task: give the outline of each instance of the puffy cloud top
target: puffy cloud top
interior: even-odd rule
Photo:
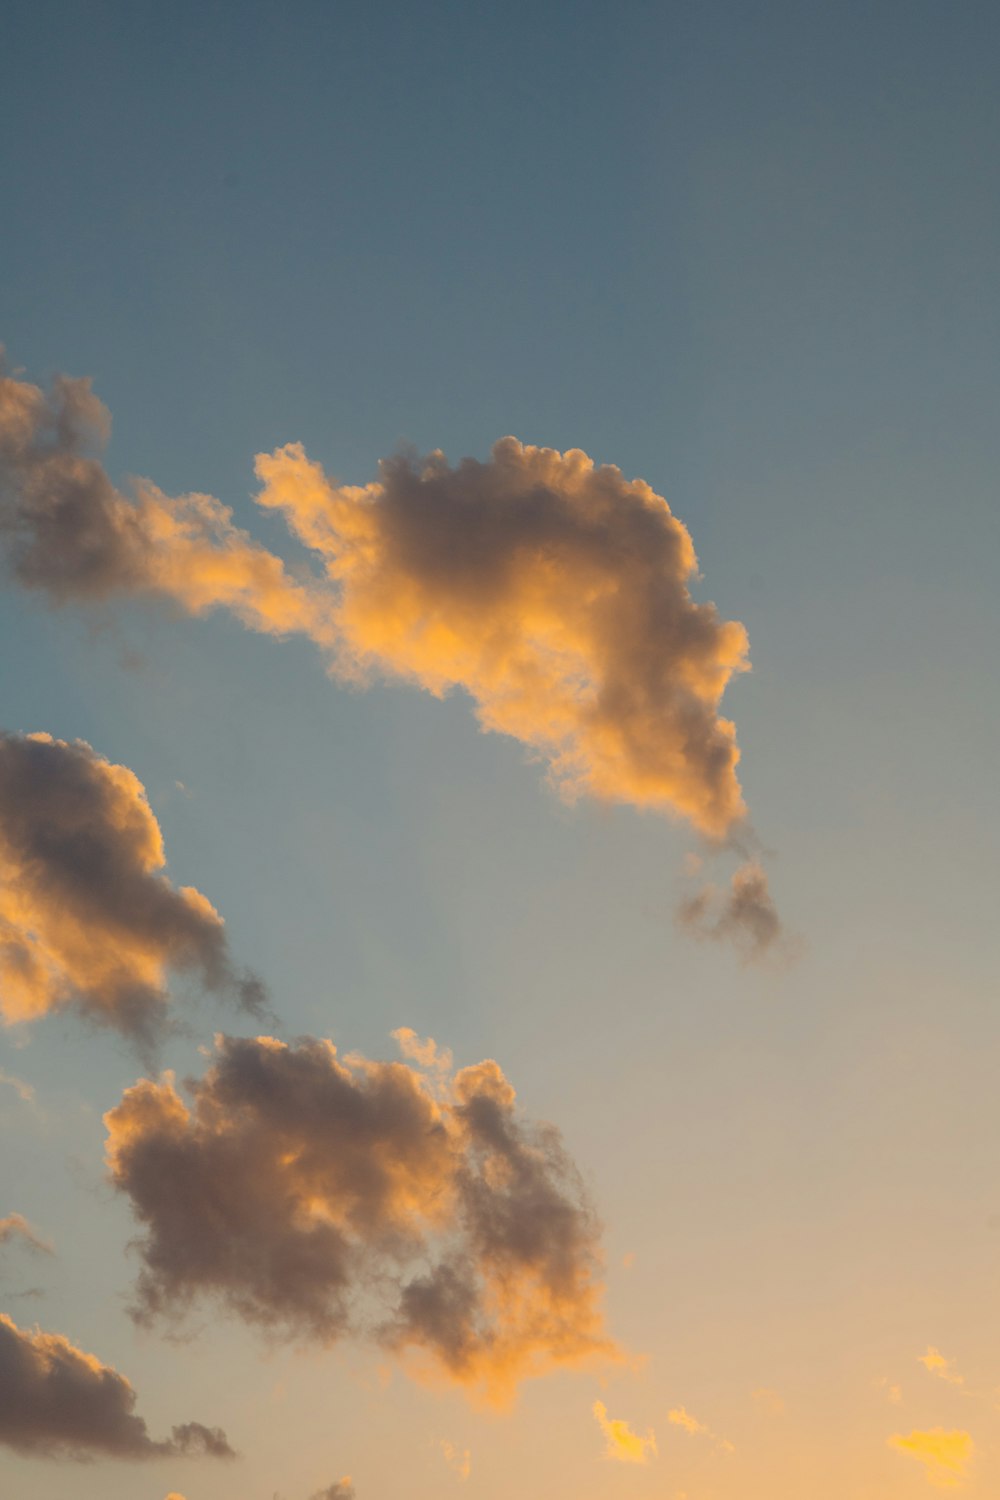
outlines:
[[[723,621],[713,605],[695,603],[687,587],[697,563],[688,531],[651,487],[610,465],[596,466],[580,449],[562,453],[506,438],[497,443],[488,462],[465,459],[452,469],[440,452],[418,462],[403,458],[382,461],[379,481],[364,487],[334,486],[294,443],[256,461],[264,486],[258,503],[282,511],[292,531],[322,558],[338,596],[335,609],[341,668],[354,673],[373,668],[411,678],[438,695],[457,685],[472,694],[483,727],[512,735],[546,756],[557,784],[570,797],[586,794],[685,815],[708,835],[723,835],[745,810],[734,771],[738,756],[732,724],[718,716],[719,699],[733,673],[746,668],[747,636],[741,624]]]
[[[697,559],[687,530],[649,485],[574,449],[564,453],[503,438],[485,463],[467,458],[452,468],[441,454],[383,461],[378,481],[363,487],[337,485],[294,443],[257,459],[261,506],[280,512],[320,567],[296,573],[234,525],[231,511],[208,495],[167,496],[144,480],[128,496],[114,486],[96,454],[109,431],[108,414],[85,381],[59,377],[48,391],[7,376],[0,380],[0,535],[16,577],[59,601],[104,599],[118,593],[166,597],[193,615],[224,607],[255,631],[306,634],[328,653],[336,671],[359,680],[373,672],[409,680],[439,695],[458,687],[470,693],[483,728],[511,735],[547,761],[555,783],[567,798],[588,795],[683,816],[710,837],[721,838],[744,817],[734,725],[719,714],[720,698],[733,675],[747,668],[747,632],[689,593]]]

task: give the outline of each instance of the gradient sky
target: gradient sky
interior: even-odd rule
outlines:
[[[748,628],[753,670],[726,690],[743,754],[740,773],[791,950],[755,966],[676,927],[693,829],[628,807],[560,803],[520,744],[478,730],[467,700],[386,683],[361,694],[330,681],[312,644],[257,637],[223,614],[195,620],[141,602],[55,609],[7,579],[0,595],[0,726],[86,741],[140,777],[163,832],[172,880],[204,891],[224,916],[233,959],[262,975],[285,1030],[390,1059],[398,1026],[438,1039],[462,1066],[495,1057],[530,1113],[558,1125],[604,1220],[608,1326],[630,1361],[527,1382],[510,1412],[475,1410],[461,1392],[414,1385],[388,1356],[360,1343],[303,1352],[202,1308],[187,1342],[136,1329],[127,1314],[136,1224],[104,1174],[102,1115],[145,1070],[126,1041],[62,1015],[0,1037],[1,1072],[34,1088],[34,1103],[0,1080],[0,1214],[21,1213],[56,1247],[55,1258],[0,1244],[0,1311],[67,1337],[129,1377],[154,1434],[192,1417],[224,1426],[241,1459],[71,1465],[0,1450],[0,1492],[26,1500],[305,1500],[348,1473],[361,1500],[543,1500],[909,1500],[948,1480],[972,1500],[1000,1492],[1000,1124],[996,874],[1000,509],[997,504],[998,14],[986,3],[548,3],[61,4],[14,0],[0,46],[0,337],[28,380],[87,374],[114,417],[108,472],[219,496],[267,547],[288,551],[281,523],[254,508],[253,455],[294,440],[343,483],[362,484],[400,446],[484,459],[499,436],[587,453],[651,484],[690,529],[702,571],[694,592]],[[169,1040],[159,1062],[187,1076],[216,1029],[253,1033],[249,1020],[178,985],[189,1034]],[[973,1459],[951,1476],[889,1442],[933,1429],[970,1434]],[[634,1464],[609,1459],[594,1402],[657,1445]]]

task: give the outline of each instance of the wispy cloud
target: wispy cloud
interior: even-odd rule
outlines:
[[[0,1068],[0,1085],[9,1087],[16,1093],[21,1102],[29,1106],[34,1106],[36,1102],[36,1095],[34,1087],[17,1077]]]
[[[694,1437],[704,1437],[710,1440],[724,1451],[729,1452],[735,1451],[734,1446],[728,1439],[721,1438],[705,1423],[696,1418],[683,1407],[668,1410],[668,1420],[670,1424],[679,1427]]]
[[[609,1417],[606,1406],[599,1400],[594,1403],[592,1410],[606,1441],[605,1458],[624,1463],[644,1464],[657,1454],[656,1436],[652,1429],[648,1429],[645,1436],[635,1433],[625,1419]]]
[[[758,860],[750,860],[740,866],[732,875],[728,891],[722,892],[712,884],[707,884],[698,892],[681,903],[677,913],[679,924],[698,938],[733,943],[748,961],[756,961],[775,948],[782,936],[781,922],[770,892],[767,874]]]
[[[935,1347],[929,1346],[925,1354],[918,1357],[918,1361],[930,1373],[936,1377],[950,1384],[961,1386],[965,1384],[964,1377],[956,1369],[955,1361],[946,1357]]]
[[[968,1476],[976,1448],[969,1433],[963,1430],[949,1430],[939,1427],[932,1429],[911,1431],[908,1435],[895,1434],[888,1439],[888,1445],[897,1451],[916,1460],[923,1465],[928,1482],[940,1488],[958,1488]]]
[[[17,1238],[35,1251],[50,1255],[54,1254],[53,1246],[39,1234],[21,1214],[14,1212],[0,1219],[0,1246],[8,1243]]]
[[[461,1481],[468,1480],[472,1472],[471,1453],[468,1448],[463,1449],[448,1439],[441,1439],[440,1444],[440,1449],[445,1462]]]

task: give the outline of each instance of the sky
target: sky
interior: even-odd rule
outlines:
[[[0,62],[0,821],[0,1491],[23,1500],[508,1500],[910,1500],[942,1489],[985,1500],[1000,1488],[1000,1212],[996,882],[1000,509],[997,505],[998,15],[986,3],[520,3],[13,3]]]

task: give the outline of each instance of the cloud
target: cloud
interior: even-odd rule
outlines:
[[[453,1066],[453,1056],[448,1048],[439,1048],[433,1039],[421,1039],[411,1028],[403,1027],[395,1030],[390,1034],[398,1044],[403,1055],[425,1070],[450,1072]]]
[[[337,594],[338,665],[350,676],[381,672],[411,680],[439,695],[459,686],[473,697],[482,728],[514,736],[545,758],[556,783],[570,799],[583,794],[681,814],[710,836],[722,837],[746,812],[734,770],[739,757],[732,724],[718,716],[719,699],[733,674],[746,669],[747,639],[742,624],[723,621],[713,605],[695,603],[687,587],[698,566],[690,536],[660,496],[641,480],[627,481],[615,466],[595,466],[586,453],[533,447],[508,436],[497,443],[488,462],[465,459],[452,469],[439,451],[421,460],[399,457],[382,461],[378,481],[363,487],[337,486],[294,443],[257,459],[261,506],[281,511],[292,532],[321,558]]]
[[[127,1459],[146,1459],[186,1455],[229,1457],[234,1456],[223,1431],[191,1422],[173,1428],[170,1440],[156,1441],[150,1437],[144,1420],[135,1414],[136,1395],[130,1383],[116,1371],[55,1333],[21,1331],[6,1315],[0,1313],[0,1442],[24,1455],[82,1460],[99,1456]]]
[[[341,1480],[318,1492],[312,1496],[309,1500],[354,1500],[356,1492],[351,1482],[350,1476],[344,1476]]]
[[[683,1407],[668,1410],[668,1420],[672,1425],[679,1426],[691,1436],[703,1436],[710,1439],[724,1451],[729,1452],[735,1451],[734,1445],[727,1439],[719,1438],[708,1425],[702,1422],[691,1414]]]
[[[270,1038],[219,1037],[214,1061],[202,1079],[186,1082],[192,1105],[185,1104],[171,1076],[137,1082],[107,1116],[107,1157],[113,1181],[128,1197],[143,1230],[134,1314],[143,1323],[181,1312],[198,1297],[213,1297],[249,1323],[299,1339],[330,1344],[348,1333],[367,1334],[417,1364],[416,1374],[442,1376],[497,1403],[509,1399],[520,1379],[612,1351],[601,1320],[599,1228],[577,1172],[553,1127],[526,1121],[515,1107],[515,1093],[495,1061],[464,1068],[443,1081],[411,1065],[339,1056],[331,1041],[305,1038],[290,1046]]]
[[[680,1426],[691,1435],[707,1435],[711,1432],[708,1427],[690,1414],[683,1408],[671,1409],[668,1413],[668,1421],[673,1425]]]
[[[110,434],[110,415],[85,380],[57,376],[47,391],[0,372],[0,540],[15,578],[24,586],[45,592],[54,602],[99,602],[117,595],[162,597],[194,615],[225,607],[251,629],[278,634],[300,630],[323,643],[325,638],[319,600],[287,574],[282,562],[233,525],[230,510],[211,497],[194,493],[180,498],[167,497],[148,481],[136,481],[129,497],[115,487],[97,456]]]
[[[50,1255],[54,1253],[52,1245],[47,1241],[41,1238],[25,1218],[21,1214],[14,1212],[0,1219],[0,1246],[10,1243],[15,1237],[20,1239],[33,1250]]]
[[[148,481],[136,481],[129,496],[114,487],[97,455],[110,432],[109,415],[86,381],[57,377],[48,391],[9,376],[0,380],[0,538],[15,578],[59,602],[104,600],[116,595],[162,597],[192,615],[225,608],[254,631],[308,636],[326,652],[334,671],[359,683],[376,674],[415,683],[439,696],[459,687],[472,697],[482,729],[512,736],[547,763],[553,782],[569,800],[585,795],[684,817],[709,838],[722,839],[745,817],[734,726],[718,712],[724,688],[748,666],[746,629],[689,593],[698,565],[689,532],[650,486],[573,449],[563,453],[502,438],[486,463],[467,458],[451,468],[442,454],[383,460],[377,481],[362,487],[336,485],[295,443],[257,457],[261,507],[278,512],[318,565],[295,573],[233,524],[232,512],[209,495],[166,496]]]
[[[605,1458],[626,1463],[644,1464],[657,1453],[655,1433],[649,1428],[645,1437],[636,1434],[625,1420],[618,1418],[609,1418],[605,1404],[599,1400],[594,1402],[592,1410],[606,1440]]]
[[[31,1106],[35,1104],[35,1091],[33,1087],[19,1078],[0,1069],[0,1084],[12,1088],[18,1096],[22,1103]]]
[[[951,1384],[958,1385],[964,1385],[964,1377],[956,1371],[954,1359],[945,1358],[937,1348],[929,1346],[926,1353],[918,1358],[918,1362],[922,1364],[928,1372]]]
[[[786,1403],[780,1394],[772,1388],[759,1387],[752,1392],[752,1398],[760,1410],[772,1416],[780,1416],[784,1414],[786,1409]]]
[[[750,860],[739,867],[732,876],[729,891],[721,894],[711,883],[682,903],[678,911],[678,921],[698,938],[732,941],[748,961],[758,959],[773,948],[781,935],[781,923],[770,893],[766,872],[757,860]]]
[[[968,1475],[968,1470],[974,1456],[974,1443],[969,1433],[961,1430],[946,1430],[939,1427],[923,1431],[915,1430],[906,1436],[897,1434],[888,1439],[888,1446],[923,1463],[928,1482],[940,1488],[958,1488]]]
[[[471,1453],[469,1449],[462,1449],[448,1439],[441,1439],[440,1448],[445,1462],[456,1474],[459,1479],[463,1481],[468,1479],[472,1473]]]
[[[47,1013],[71,1007],[93,1021],[113,1027],[144,1045],[162,1030],[167,1005],[166,974],[171,969],[195,971],[208,989],[234,992],[249,1009],[259,1008],[261,993],[258,982],[237,976],[229,959],[222,920],[206,898],[192,887],[175,888],[163,873],[165,858],[160,829],[137,777],[126,767],[110,763],[82,741],[67,743],[45,734],[19,735],[0,731],[0,1016],[8,1024],[31,1021]]]

